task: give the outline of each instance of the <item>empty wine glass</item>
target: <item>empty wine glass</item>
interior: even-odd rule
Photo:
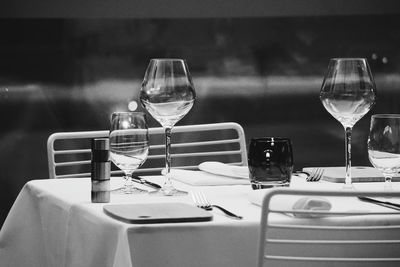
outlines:
[[[171,161],[170,146],[171,148],[171,133],[173,126],[189,112],[193,105],[196,96],[195,91],[189,71],[185,60],[181,59],[151,59],[145,74],[140,93],[140,100],[142,104],[147,110],[162,126],[165,130],[166,141],[166,155],[165,182],[161,189],[154,193],[170,196],[187,194],[187,192],[178,190],[173,186],[170,175]]]
[[[362,58],[336,58],[330,60],[327,73],[326,74],[320,92],[320,99],[323,105],[329,113],[343,125],[345,132],[345,163],[346,167],[345,180],[345,188],[352,188],[351,173],[351,138],[352,128],[358,120],[360,120],[371,108],[374,104],[376,99],[376,90],[375,85],[367,60]]]
[[[367,145],[368,143],[368,153],[369,159],[373,166],[381,171],[385,179],[385,189],[392,189],[391,181],[393,176],[399,172],[400,168],[400,114],[374,114],[371,118],[370,130]]]
[[[132,173],[145,162],[149,151],[149,144],[148,129],[145,114],[141,112],[114,112],[111,117],[110,137],[110,159],[115,165],[125,173],[125,186],[119,191],[128,194],[135,193],[148,192],[138,188],[133,185],[132,177]]]

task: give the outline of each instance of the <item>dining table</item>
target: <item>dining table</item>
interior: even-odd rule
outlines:
[[[111,192],[110,203],[91,203],[91,178],[40,179],[30,180],[24,185],[14,203],[0,231],[0,266],[22,267],[27,266],[64,266],[151,267],[155,266],[174,267],[188,266],[195,267],[242,267],[256,266],[260,232],[261,210],[260,204],[263,196],[270,189],[252,190],[249,181],[236,179],[229,182],[210,183],[208,175],[205,183],[193,182],[193,177],[201,177],[202,171],[186,171],[187,182],[184,178],[174,180],[174,186],[190,193],[186,195],[170,197],[147,194],[122,194]],[[233,219],[217,209],[209,211],[213,218],[207,221],[147,223],[135,223],[123,221],[110,216],[103,211],[106,205],[123,205],[151,203],[162,206],[168,203],[184,203],[194,206],[191,192],[202,191],[211,203],[219,205],[243,217],[241,220]],[[323,181],[309,183],[302,175],[294,175],[291,180],[290,187],[298,189],[318,189],[329,188],[341,190],[341,184]],[[379,182],[355,183],[355,187],[363,190],[383,188],[383,183]],[[375,210],[385,208],[374,204],[357,201],[358,208]],[[121,177],[111,177],[111,190],[120,187],[124,182]],[[143,177],[149,181],[160,184],[164,181],[161,174]],[[393,182],[393,188],[400,191],[400,182]],[[138,187],[152,191],[149,187],[137,183]]]

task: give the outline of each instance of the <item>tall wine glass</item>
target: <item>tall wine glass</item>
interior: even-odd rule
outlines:
[[[169,196],[188,194],[186,192],[178,190],[173,186],[170,175],[171,161],[170,149],[171,145],[171,131],[174,125],[188,113],[192,107],[196,96],[195,91],[186,61],[182,59],[151,59],[145,74],[140,93],[140,100],[142,104],[147,110],[162,126],[165,130],[166,149],[165,150],[166,159],[165,178],[164,184],[160,190],[155,192],[158,194]]]
[[[368,151],[369,159],[373,166],[381,171],[385,179],[385,189],[392,189],[391,181],[393,176],[399,172],[400,168],[400,114],[374,114],[371,118],[370,130],[368,140]]]
[[[351,173],[351,140],[352,128],[358,120],[360,120],[371,108],[374,104],[376,99],[376,90],[375,85],[367,60],[362,58],[336,58],[330,60],[327,73],[326,74],[320,92],[320,99],[323,105],[329,113],[343,125],[345,132],[345,163],[346,167],[345,180],[345,188],[352,188]]]
[[[127,194],[136,193],[147,192],[147,191],[134,187],[132,180],[132,173],[145,162],[149,151],[149,144],[148,129],[145,114],[141,112],[114,112],[111,117],[110,137],[110,159],[115,165],[125,173],[125,185],[120,191]]]

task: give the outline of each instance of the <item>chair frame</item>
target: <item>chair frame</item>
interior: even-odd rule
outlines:
[[[371,233],[375,234],[379,231],[385,231],[393,229],[400,231],[400,223],[393,225],[373,225],[369,226],[361,225],[354,225],[348,226],[338,225],[298,224],[281,224],[270,221],[270,213],[283,213],[317,215],[331,215],[336,216],[344,215],[348,216],[365,215],[393,215],[398,216],[400,221],[400,211],[390,210],[379,212],[357,211],[336,212],[332,211],[321,211],[276,209],[270,207],[271,199],[278,195],[307,196],[340,197],[356,197],[360,196],[377,197],[400,197],[400,192],[354,191],[334,191],[298,190],[287,188],[273,189],[266,193],[263,200],[258,257],[258,267],[269,266],[287,266],[290,262],[294,266],[309,266],[313,264],[320,266],[324,265],[331,266],[363,266],[366,264],[389,266],[400,266],[400,257],[347,257],[340,255],[333,257],[316,256],[312,255],[302,256],[278,255],[268,254],[275,249],[273,244],[278,244],[304,246],[312,244],[314,246],[332,246],[331,251],[334,246],[347,245],[356,246],[381,245],[391,245],[395,244],[400,245],[400,236],[392,239],[384,240],[347,238],[347,240],[341,239],[318,239],[308,235],[305,239],[289,238],[270,237],[273,230],[280,229],[299,231],[311,230],[322,231],[360,231],[376,231]],[[310,220],[319,220],[314,218]],[[270,246],[268,250],[267,245]]]
[[[234,130],[237,134],[237,138],[218,140],[193,142],[187,143],[173,143],[172,148],[195,146],[215,145],[236,143],[240,145],[238,150],[204,152],[176,153],[171,155],[172,158],[183,157],[203,157],[208,156],[239,155],[241,160],[231,164],[238,165],[247,165],[247,153],[245,135],[242,126],[237,123],[231,122],[225,122],[221,123],[199,124],[193,125],[175,126],[172,133],[193,132],[200,132],[216,130]],[[90,160],[62,162],[56,162],[56,155],[79,154],[86,154],[91,153],[91,149],[55,150],[55,141],[62,139],[80,139],[103,138],[109,137],[109,130],[102,130],[100,131],[88,131],[62,132],[54,133],[50,135],[47,141],[48,164],[49,172],[49,178],[61,178],[84,177],[90,177],[90,173],[78,173],[59,175],[57,173],[57,168],[65,166],[84,165],[90,164]],[[161,127],[149,128],[149,136],[157,134],[162,134],[166,131]],[[164,168],[140,168],[140,173],[148,173],[162,170]],[[166,156],[162,154],[154,155],[150,154],[147,159],[160,159]],[[188,166],[174,166],[174,168],[197,169],[197,165],[190,165]],[[151,145],[149,149],[161,149],[166,146],[163,144]],[[119,173],[123,173],[120,171],[113,171],[112,174]]]

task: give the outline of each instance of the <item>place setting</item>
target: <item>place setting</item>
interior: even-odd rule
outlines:
[[[368,151],[368,157],[373,167],[367,166],[351,166],[351,134],[353,125],[369,111],[376,101],[376,87],[366,59],[341,59],[332,59],[329,64],[327,73],[322,84],[320,95],[321,102],[328,112],[342,124],[345,130],[345,166],[323,167],[305,167],[300,171],[294,171],[292,147],[290,140],[283,138],[268,138],[252,139],[249,148],[249,163],[250,177],[253,189],[259,189],[284,186],[288,186],[292,189],[346,191],[371,191],[394,192],[392,181],[399,181],[399,175],[400,165],[397,159],[400,154],[400,116],[396,114],[375,114],[371,116],[370,129],[367,143]],[[380,199],[376,199],[365,197],[358,197],[359,201],[365,201],[398,210],[398,203],[400,198]],[[311,201],[302,199],[300,203],[296,202],[292,205],[294,209],[302,205],[306,209],[326,208],[332,206],[326,204],[326,200]],[[266,192],[249,193],[252,203],[260,205]],[[275,156],[282,164],[275,163],[275,170],[271,161]],[[357,209],[358,201],[353,208]],[[314,206],[306,206],[314,202]],[[258,165],[258,169],[253,166]]]
[[[125,194],[134,194],[147,193],[151,195],[168,196],[173,196],[186,195],[187,192],[176,189],[173,185],[170,177],[171,163],[171,137],[173,126],[189,112],[193,105],[196,96],[193,84],[186,62],[181,59],[152,59],[147,67],[138,99],[151,116],[159,122],[165,131],[165,157],[164,182],[159,184],[150,182],[136,175],[132,176],[135,170],[141,166],[146,160],[150,148],[148,127],[146,116],[143,112],[127,112],[113,113],[111,120],[110,141],[110,156],[112,162],[125,173],[125,184],[121,191]],[[138,183],[152,188],[154,190],[149,191],[141,189],[134,185]]]
[[[124,185],[120,188],[111,189],[111,198],[122,199],[114,194],[131,195],[137,199],[153,198],[150,203],[132,204],[110,204],[104,205],[104,212],[112,217],[125,222],[139,224],[160,223],[195,222],[212,220],[213,215],[208,212],[215,208],[221,210],[226,216],[237,219],[242,219],[242,217],[234,214],[220,206],[209,203],[204,193],[182,191],[174,187],[172,179],[194,186],[199,185],[238,185],[249,184],[248,173],[243,171],[238,175],[234,175],[237,171],[242,169],[239,165],[234,172],[224,164],[219,162],[205,162],[199,165],[197,171],[183,170],[172,168],[171,161],[171,134],[174,126],[192,107],[196,96],[193,84],[185,61],[180,59],[152,59],[146,71],[139,97],[141,103],[151,116],[161,124],[165,131],[165,167],[161,172],[165,179],[163,183],[157,183],[136,175],[135,171],[144,163],[149,155],[150,145],[146,114],[139,112],[114,112],[111,117],[110,142],[110,159],[124,174]],[[178,200],[190,193],[194,205],[189,205]],[[176,201],[172,200],[165,201],[164,197],[178,197]],[[236,176],[236,180],[231,179]]]

